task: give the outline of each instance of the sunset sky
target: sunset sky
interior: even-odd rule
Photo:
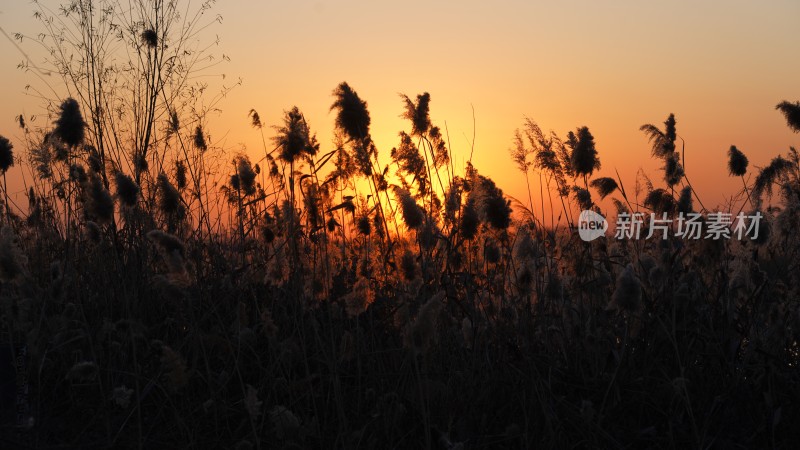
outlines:
[[[797,30],[800,3],[794,0],[762,2],[742,1],[611,2],[473,1],[449,2],[439,1],[286,1],[220,1],[211,12],[221,14],[223,23],[210,27],[203,40],[221,39],[216,53],[228,55],[232,61],[206,71],[210,83],[232,85],[240,76],[244,82],[218,104],[223,113],[209,118],[208,127],[214,143],[233,153],[245,146],[253,156],[263,154],[260,135],[250,127],[247,114],[254,107],[267,125],[279,124],[282,112],[297,104],[325,149],[330,149],[334,115],[330,110],[332,89],[346,80],[370,106],[373,135],[384,162],[398,141],[397,132],[411,128],[400,116],[403,107],[398,92],[413,96],[429,91],[433,124],[448,128],[457,169],[469,158],[475,112],[475,165],[508,193],[522,200],[527,197],[524,179],[508,157],[515,129],[522,126],[525,115],[562,136],[579,126],[588,126],[595,138],[603,168],[594,176],[613,176],[616,167],[626,185],[633,185],[638,167],[652,173],[661,163],[650,159],[647,138],[638,129],[644,123],[662,124],[671,111],[677,115],[678,133],[686,142],[686,171],[706,206],[721,204],[742,185],[740,180],[728,178],[725,152],[734,143],[750,158],[751,167],[764,165],[774,156],[800,143],[800,136],[792,133],[775,107],[780,100],[800,101],[800,34]],[[39,113],[39,103],[22,92],[25,84],[41,82],[16,68],[25,56],[4,36],[0,36],[0,76],[3,81],[3,100],[0,104],[0,135],[20,137],[13,118],[22,112],[27,116]],[[33,37],[40,30],[28,1],[17,1],[0,6],[0,26],[9,36],[18,31]],[[36,60],[36,46],[25,40],[20,46]],[[15,181],[9,189],[19,193],[21,184]]]

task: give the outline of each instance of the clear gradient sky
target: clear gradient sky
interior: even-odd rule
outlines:
[[[230,56],[231,62],[208,71],[210,82],[223,83],[210,75],[225,73],[227,85],[240,76],[244,81],[219,104],[222,113],[209,119],[209,130],[215,143],[233,152],[247,146],[252,156],[262,154],[260,135],[249,126],[247,112],[254,107],[269,126],[279,123],[282,111],[298,105],[324,148],[330,148],[334,114],[329,112],[332,89],[345,80],[368,102],[372,118],[372,133],[385,162],[400,130],[411,128],[402,118],[401,92],[413,97],[427,90],[431,95],[431,115],[435,125],[448,127],[457,169],[469,156],[474,106],[476,144],[473,162],[481,173],[491,176],[506,193],[524,200],[524,179],[508,157],[514,134],[526,116],[561,135],[586,124],[594,134],[602,165],[599,176],[613,176],[616,167],[627,185],[633,185],[637,169],[653,172],[661,165],[650,158],[647,137],[637,129],[646,122],[661,125],[671,111],[676,114],[679,135],[686,140],[686,170],[706,206],[721,204],[742,185],[727,176],[726,151],[733,143],[748,155],[752,167],[766,164],[773,156],[800,142],[774,108],[780,100],[800,101],[800,33],[797,29],[800,1],[786,0],[762,2],[744,1],[495,1],[303,1],[221,0],[212,11],[223,15],[222,23],[210,28],[206,38],[221,37],[218,52]],[[24,85],[38,82],[15,67],[24,57],[4,36],[0,36],[0,72],[3,100],[0,104],[0,134],[13,138],[19,134],[13,117],[24,111],[26,115],[37,114],[38,102],[25,96]],[[39,29],[28,1],[13,1],[0,5],[0,25],[9,35],[19,31],[33,37]],[[23,41],[22,48],[32,52],[33,46]]]

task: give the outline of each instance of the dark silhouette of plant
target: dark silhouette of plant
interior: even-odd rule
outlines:
[[[573,174],[577,177],[583,177],[585,186],[588,188],[587,178],[592,175],[595,170],[599,170],[601,166],[595,146],[594,137],[586,126],[577,129],[577,133],[569,132],[567,139],[567,146],[571,149],[570,158],[570,162]]]
[[[670,114],[665,122],[663,131],[653,124],[646,124],[641,126],[640,130],[646,134],[651,144],[651,151],[653,156],[662,159],[672,155],[676,148],[675,141],[677,137],[676,128],[676,122],[674,114]]]
[[[349,171],[347,165],[350,161],[354,161],[362,175],[370,180],[371,198],[375,203],[383,228],[389,227],[380,197],[382,191],[388,206],[393,209],[388,191],[388,184],[385,178],[389,167],[382,170],[377,160],[377,149],[372,141],[369,129],[371,121],[366,101],[362,100],[355,91],[346,82],[342,82],[333,92],[335,100],[329,109],[337,112],[335,123],[337,130],[341,131],[350,143],[352,152],[352,158],[342,155],[341,150],[337,160],[337,174],[342,175]]]
[[[285,112],[283,127],[275,127],[278,133],[274,139],[275,144],[280,148],[279,157],[286,162],[292,164],[304,157],[314,156],[318,150],[318,146],[312,139],[307,122],[299,109],[295,106],[290,110]]]
[[[85,136],[85,123],[82,116],[78,102],[73,98],[67,98],[60,106],[60,113],[59,117],[55,122],[54,134],[65,144],[72,149],[75,149],[84,142]]]
[[[10,219],[10,208],[8,204],[9,201],[7,191],[6,172],[7,174],[8,169],[14,165],[13,144],[5,137],[0,134],[0,170],[3,176],[3,185],[4,201],[6,213],[6,217]]]
[[[121,200],[122,204],[128,207],[132,207],[136,205],[139,199],[140,189],[131,177],[119,171],[115,175],[115,179],[117,188],[116,192],[119,199]]]
[[[748,163],[748,158],[737,147],[732,145],[728,152],[728,168],[730,176],[737,176],[741,178],[748,201],[752,204],[752,201],[748,187],[744,177],[747,171]]]
[[[406,94],[400,94],[405,104],[405,113],[401,116],[412,121],[412,134],[416,136],[422,136],[428,131],[431,126],[429,112],[430,94],[426,92],[417,96],[416,102],[412,101]]]
[[[769,165],[760,169],[753,186],[752,193],[757,205],[761,204],[765,192],[770,199],[773,192],[774,183],[780,183],[784,184],[789,182],[789,176],[792,170],[796,168],[790,161],[779,155],[772,159]]]
[[[692,186],[685,171],[685,149],[681,152],[677,152],[675,143],[678,137],[676,127],[676,120],[674,114],[670,114],[665,122],[663,131],[653,124],[646,124],[641,126],[640,130],[646,134],[651,145],[651,152],[652,156],[660,159],[665,163],[662,167],[664,171],[664,179],[670,190],[669,195],[673,196],[673,203],[675,202],[674,195],[675,187],[684,180],[689,187],[700,205],[705,209],[696,192]]]
[[[791,103],[787,101],[783,101],[776,106],[777,110],[781,111],[785,118],[789,127],[796,133],[800,133],[800,102]]]
[[[590,186],[595,188],[600,196],[601,200],[612,193],[618,189],[617,181],[612,178],[606,177],[594,179],[590,184]]]
[[[349,140],[365,142],[370,139],[370,134],[369,129],[371,120],[367,106],[367,102],[361,99],[358,95],[346,82],[342,82],[333,92],[335,99],[329,110],[337,110],[336,126],[345,133]]]
[[[748,165],[748,158],[735,146],[731,146],[728,152],[729,159],[728,163],[729,173],[732,176],[742,176],[746,173]]]

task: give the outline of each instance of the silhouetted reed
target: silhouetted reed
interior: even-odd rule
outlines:
[[[429,112],[430,94],[426,92],[425,93],[417,95],[416,102],[410,99],[407,95],[401,94],[400,95],[405,104],[405,111],[402,117],[409,119],[412,123],[412,135],[420,136],[426,133],[431,126]]]
[[[348,138],[355,141],[362,141],[366,139],[370,136],[369,129],[371,120],[367,107],[367,103],[361,99],[355,91],[346,83],[346,82],[342,82],[333,92],[335,100],[329,110],[337,110],[336,123],[338,128],[345,132]]]
[[[14,165],[14,161],[13,146],[9,140],[5,136],[0,136],[0,170],[4,173],[8,171],[8,169]]]
[[[159,207],[164,214],[173,215],[182,215],[184,211],[181,197],[179,192],[171,182],[165,173],[160,173],[157,178],[159,193]]]
[[[157,48],[158,44],[158,35],[155,30],[149,28],[144,30],[141,34],[141,38],[142,44],[151,49]]]
[[[423,209],[419,206],[409,192],[410,191],[400,188],[396,188],[395,193],[400,204],[403,221],[409,229],[417,229],[422,225],[425,217]]]
[[[593,180],[590,184],[590,186],[595,188],[599,195],[601,200],[614,192],[618,189],[617,181],[612,178],[608,177],[602,177]]]
[[[118,197],[124,206],[132,207],[136,205],[139,197],[140,189],[131,177],[118,170],[115,174],[115,181],[117,189],[116,192]]]
[[[110,193],[105,187],[99,176],[94,174],[87,182],[85,208],[85,214],[89,217],[93,218],[99,222],[105,224],[112,221],[114,213],[114,203]]]
[[[60,107],[60,113],[59,117],[55,122],[55,127],[53,132],[63,143],[72,148],[76,148],[85,141],[85,123],[81,113],[79,103],[71,97],[63,101]]]
[[[796,102],[792,103],[787,101],[783,101],[776,106],[776,107],[784,116],[786,120],[789,127],[796,133],[800,133],[800,102]]]
[[[728,162],[729,175],[733,176],[743,176],[747,172],[748,162],[748,158],[735,146],[731,146],[728,152],[729,159]]]
[[[208,145],[205,133],[201,125],[197,125],[193,137],[193,141],[195,146],[199,151],[204,152],[208,150]]]
[[[587,127],[581,127],[577,129],[577,133],[569,132],[568,136],[567,143],[571,150],[570,157],[570,162],[572,170],[575,176],[585,177],[590,176],[595,170],[599,170],[601,166],[597,153],[593,136]]]

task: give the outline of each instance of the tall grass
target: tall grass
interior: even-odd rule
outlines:
[[[632,190],[618,174],[600,173],[601,149],[587,126],[560,136],[527,119],[513,141],[512,157],[528,182],[528,205],[508,197],[496,183],[470,164],[457,174],[443,132],[430,120],[431,95],[401,96],[398,109],[408,121],[393,150],[378,149],[371,138],[368,105],[349,84],[343,82],[333,90],[334,145],[320,143],[299,108],[289,108],[270,139],[255,109],[248,116],[263,142],[263,157],[224,154],[211,140],[201,117],[182,125],[174,103],[158,100],[140,113],[157,118],[128,142],[82,101],[65,99],[52,126],[37,130],[24,127],[26,148],[15,151],[0,137],[0,171],[24,162],[31,174],[28,210],[11,207],[6,199],[0,241],[0,327],[4,354],[15,355],[15,379],[3,378],[3,440],[13,447],[230,448],[443,448],[789,447],[796,439],[797,406],[800,245],[794,235],[800,222],[800,158],[794,147],[747,179],[747,156],[733,146],[727,168],[744,183],[727,212],[763,215],[758,238],[725,240],[668,238],[579,240],[575,229],[581,209],[602,212],[608,198],[618,213],[690,214],[698,201],[705,234],[712,218],[689,182],[673,114],[663,126],[643,125],[653,156],[664,162],[661,182],[642,176]],[[157,67],[167,30],[138,29],[134,45]],[[778,105],[791,122],[793,104]]]

